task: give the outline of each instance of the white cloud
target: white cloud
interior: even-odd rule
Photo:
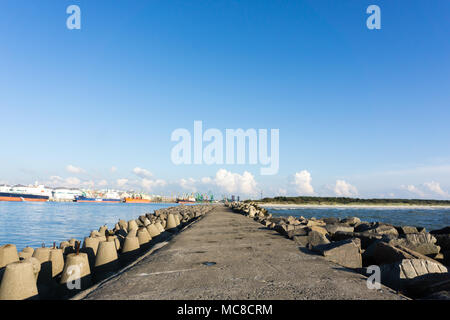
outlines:
[[[245,195],[252,195],[257,194],[257,184],[252,174],[246,171],[242,174],[234,173],[223,169],[219,169],[214,177],[203,177],[199,179],[189,178],[182,178],[177,181],[177,185],[186,190],[193,192],[211,187],[217,188],[222,192],[233,193]]]
[[[197,191],[197,187],[195,186],[196,182],[196,180],[192,178],[185,179],[183,178],[179,180],[179,185],[184,189],[189,190],[194,192]]]
[[[62,177],[58,176],[51,176],[50,179],[50,184],[57,184],[63,181],[64,179]]]
[[[101,180],[97,182],[93,180],[82,180],[76,177],[71,177],[63,178],[59,176],[55,175],[54,176],[50,176],[50,177],[44,184],[49,186],[52,187],[57,187],[80,188],[94,188],[95,186],[104,187],[108,185],[108,181],[106,180]]]
[[[92,180],[88,180],[90,181],[84,181],[80,184],[84,187],[90,188],[94,188],[95,184],[96,183]]]
[[[430,191],[443,197],[448,197],[450,193],[443,191],[439,183],[437,182],[431,181],[433,182],[427,182],[423,184],[430,190]]]
[[[248,195],[253,195],[257,193],[257,184],[254,177],[251,173],[246,171],[241,175],[237,173],[233,173],[224,169],[218,170],[214,179],[214,184],[224,190],[228,192],[241,193]]]
[[[74,165],[67,165],[66,168],[67,171],[71,173],[81,173],[85,172],[85,170],[81,168],[73,166]]]
[[[411,193],[418,195],[422,197],[425,196],[424,192],[423,192],[415,186],[413,185],[402,185],[401,188],[406,190],[410,192]]]
[[[149,191],[153,190],[156,187],[162,187],[167,185],[167,183],[166,181],[161,179],[153,180],[148,179],[144,178],[141,182],[141,186]]]
[[[75,177],[69,177],[64,180],[64,184],[71,187],[78,187],[80,185],[81,181],[81,180]]]
[[[307,170],[303,170],[294,174],[294,182],[295,188],[297,193],[301,195],[310,195],[314,194],[314,189],[311,184],[312,178],[311,179],[311,175]]]
[[[337,180],[335,185],[334,187],[334,191],[337,196],[341,196],[348,197],[354,196],[358,194],[356,187],[355,187],[343,180]]]
[[[117,171],[117,167],[113,166],[112,166],[110,170],[110,171],[114,173],[115,172]]]
[[[120,187],[122,187],[126,185],[127,184],[129,180],[125,178],[121,178],[123,179],[118,179],[116,180],[116,184]]]
[[[137,167],[133,169],[133,173],[134,173],[138,176],[142,178],[149,178],[153,176],[153,174],[149,171],[145,169],[138,167]]]
[[[287,195],[287,190],[283,188],[279,188],[278,190],[278,194],[281,196],[283,196]]]
[[[203,177],[201,180],[202,183],[205,184],[209,184],[213,182],[213,180],[209,177]]]
[[[107,186],[108,184],[109,183],[105,180],[102,180],[98,182],[98,186]]]

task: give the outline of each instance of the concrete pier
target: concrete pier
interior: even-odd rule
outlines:
[[[234,213],[224,206],[218,205],[214,210],[172,238],[169,243],[146,257],[124,272],[77,297],[85,299],[113,299],[117,300],[136,299],[300,299],[405,299],[383,285],[381,290],[369,290],[366,285],[366,277],[326,260],[321,256],[303,252],[294,242],[263,226],[259,223],[242,215]]]

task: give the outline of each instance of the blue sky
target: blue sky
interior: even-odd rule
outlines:
[[[136,0],[98,1],[41,1],[5,0],[0,3],[0,129],[3,135],[0,163],[0,182],[59,184],[119,188],[134,188],[156,193],[212,190],[218,194],[289,195],[350,195],[363,197],[450,198],[450,36],[450,1],[333,1],[140,1]],[[193,130],[193,120],[202,120],[204,128],[280,129],[280,169],[276,176],[260,176],[260,165],[174,165],[170,159],[172,131],[178,128]],[[66,9],[71,3],[81,7],[81,30],[68,30]],[[371,3],[381,7],[381,30],[368,30],[366,9]]]

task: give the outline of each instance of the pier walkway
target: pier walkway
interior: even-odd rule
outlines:
[[[403,299],[393,291],[383,286],[381,290],[369,290],[366,285],[365,277],[348,269],[327,261],[323,257],[303,252],[294,242],[263,226],[259,223],[242,215],[234,213],[224,206],[218,205],[213,211],[172,238],[168,244],[144,258],[129,269],[84,295],[83,299],[114,299],[118,300],[133,299],[139,300],[148,299],[371,299]]]

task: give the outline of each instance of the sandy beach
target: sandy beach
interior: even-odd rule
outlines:
[[[262,204],[258,203],[259,206],[267,208],[293,209],[300,208],[360,208],[371,208],[394,209],[440,209],[444,208],[448,209],[450,206],[438,205],[418,206],[420,205],[406,205],[402,204],[396,205],[359,205],[355,204],[349,205],[343,205],[341,204],[333,205],[305,204],[288,204],[266,203]]]

